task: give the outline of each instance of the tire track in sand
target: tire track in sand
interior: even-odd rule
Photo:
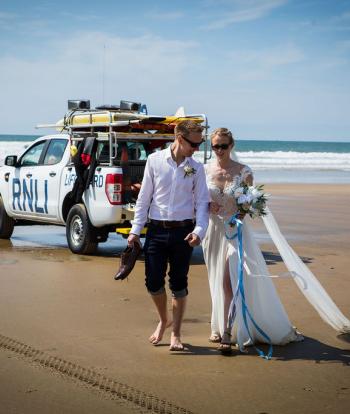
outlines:
[[[91,369],[85,368],[79,365],[55,356],[50,355],[18,341],[0,334],[0,348],[11,351],[18,355],[24,357],[31,362],[52,370],[62,375],[79,381],[85,385],[98,390],[110,399],[119,399],[123,401],[127,401],[137,406],[140,410],[152,413],[167,414],[194,414],[190,411],[180,407],[166,400],[140,390],[111,378],[109,378]]]

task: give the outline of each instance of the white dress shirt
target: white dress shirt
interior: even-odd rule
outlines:
[[[208,224],[209,216],[209,195],[203,165],[195,160],[191,157],[187,157],[179,166],[172,158],[170,146],[163,150],[153,153],[148,157],[144,173],[141,189],[137,200],[134,219],[132,223],[131,233],[139,235],[147,220],[147,218],[156,220],[173,221],[181,221],[187,219],[195,219],[196,223],[193,233],[197,234],[201,240],[204,238]],[[194,173],[186,176],[185,169],[193,168]]]

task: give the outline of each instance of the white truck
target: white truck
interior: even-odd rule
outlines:
[[[53,224],[66,226],[67,243],[73,253],[84,254],[92,254],[96,250],[98,243],[106,241],[110,232],[115,232],[119,227],[126,235],[133,216],[133,209],[141,182],[147,157],[150,152],[163,148],[175,138],[168,124],[163,122],[157,131],[158,120],[170,117],[151,117],[139,112],[139,104],[135,104],[137,111],[128,102],[123,106],[89,110],[89,101],[72,101],[70,111],[59,125],[65,133],[47,135],[37,139],[18,157],[14,155],[6,157],[4,166],[0,167],[0,238],[7,239],[11,237],[15,225],[25,220],[30,224]],[[71,149],[79,150],[77,156],[83,157],[83,144],[92,139],[94,163],[87,164],[80,198],[76,198],[77,165]],[[191,115],[180,119],[199,119],[207,129],[207,118],[203,115]],[[57,124],[52,125],[57,129]]]

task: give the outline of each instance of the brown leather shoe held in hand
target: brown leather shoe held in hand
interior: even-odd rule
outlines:
[[[122,254],[121,257],[120,267],[118,271],[114,277],[115,280],[123,280],[130,274],[134,267],[137,258],[140,254],[142,250],[142,248],[140,244],[135,242],[132,246],[127,246],[127,247]]]

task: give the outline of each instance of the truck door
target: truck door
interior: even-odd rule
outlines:
[[[63,169],[67,162],[70,156],[65,153],[68,141],[68,139],[55,138],[50,140],[43,158],[43,163],[40,169],[40,178],[38,177],[41,181],[40,188],[47,192],[46,212],[42,213],[51,221],[55,221],[59,216],[59,205],[61,186],[61,178]],[[45,199],[45,193],[43,195]]]
[[[43,189],[40,188],[40,184],[38,177],[40,174],[40,164],[44,153],[48,144],[47,140],[43,140],[35,143],[24,153],[10,178],[9,199],[9,206],[15,216],[28,219],[35,218],[43,212],[47,211],[47,200],[45,197],[45,183]]]

